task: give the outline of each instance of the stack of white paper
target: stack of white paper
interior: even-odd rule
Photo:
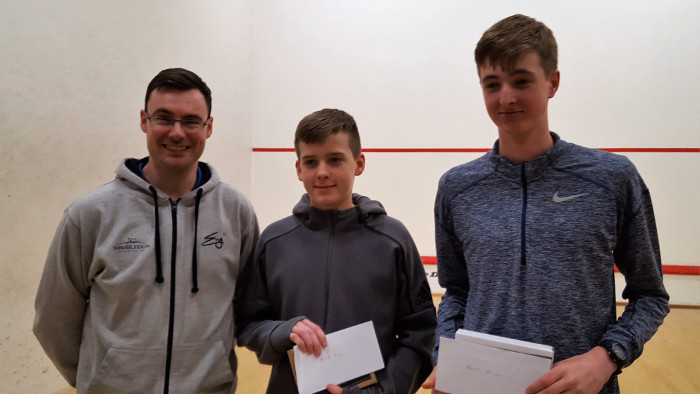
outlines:
[[[440,338],[440,345],[436,389],[450,393],[523,393],[526,388],[551,368],[554,349],[550,346],[459,329],[454,339]]]

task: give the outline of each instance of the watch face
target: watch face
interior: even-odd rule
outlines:
[[[613,353],[618,360],[622,361],[626,360],[626,353],[622,346],[616,343],[614,343],[611,349]]]

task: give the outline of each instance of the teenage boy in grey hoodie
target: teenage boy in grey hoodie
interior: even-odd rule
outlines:
[[[257,221],[251,204],[240,192],[221,182],[213,167],[199,160],[213,127],[211,112],[211,91],[197,75],[184,69],[168,69],[159,73],[148,86],[140,126],[145,134],[149,156],[142,159],[125,159],[116,169],[116,179],[79,198],[66,209],[50,248],[35,303],[34,333],[49,357],[70,385],[76,387],[78,392],[141,393],[195,392],[228,393],[235,391],[237,362],[233,349],[234,327],[233,300],[239,272],[251,258],[258,235]]]
[[[436,318],[430,290],[419,254],[409,233],[402,223],[388,216],[379,202],[353,193],[354,178],[364,172],[365,161],[356,124],[353,117],[341,110],[325,109],[307,116],[299,123],[295,137],[297,175],[307,192],[293,209],[293,215],[275,222],[265,229],[256,248],[254,263],[246,268],[237,299],[238,343],[254,351],[262,363],[273,365],[267,393],[298,393],[287,352],[296,344],[301,351],[318,355],[327,344],[325,334],[372,320],[386,368],[376,372],[378,383],[362,389],[362,393],[413,393],[430,372],[430,352],[433,346]],[[334,393],[341,393],[341,387],[330,383],[326,389]],[[344,391],[359,391],[356,385]]]
[[[644,343],[652,337],[668,312],[668,294],[664,288],[656,226],[649,192],[632,163],[625,157],[568,143],[549,130],[547,106],[559,87],[560,73],[557,69],[557,45],[550,28],[525,15],[513,15],[495,24],[483,34],[474,53],[487,112],[498,128],[498,138],[492,150],[480,158],[449,170],[440,180],[435,207],[436,239],[439,283],[447,289],[439,307],[437,337],[453,337],[459,328],[551,345],[555,353],[555,366],[527,388],[527,392],[619,392],[616,375],[640,356]],[[614,265],[627,279],[623,297],[630,301],[621,317],[616,319]],[[434,388],[435,372],[423,387]],[[434,350],[433,363],[437,363],[439,341]]]

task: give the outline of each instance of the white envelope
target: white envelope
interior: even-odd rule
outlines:
[[[384,368],[384,364],[372,321],[369,321],[358,325],[326,335],[327,345],[319,357],[301,352],[296,345],[294,349],[294,361],[298,390],[300,394],[313,393],[325,389],[328,383],[339,384]]]

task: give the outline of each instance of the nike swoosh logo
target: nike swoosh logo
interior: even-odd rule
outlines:
[[[552,198],[552,202],[559,203],[567,201],[583,196],[588,195],[588,193],[584,193],[575,195],[567,196],[563,197],[559,196],[558,191],[557,191]]]

